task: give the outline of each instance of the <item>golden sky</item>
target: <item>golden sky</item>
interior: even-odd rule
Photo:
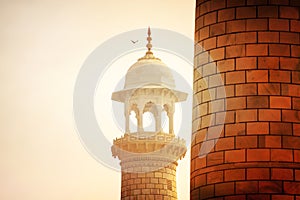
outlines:
[[[0,116],[1,120],[0,133],[0,153],[1,157],[0,166],[0,199],[11,200],[79,200],[120,199],[120,173],[105,167],[92,158],[82,145],[78,136],[73,118],[72,98],[75,81],[82,64],[91,52],[104,41],[120,33],[148,26],[176,31],[193,39],[194,25],[194,0],[130,0],[126,1],[118,0],[93,0],[65,0],[61,1],[51,0],[0,0],[0,67],[1,109]],[[179,186],[178,191],[179,199],[188,199],[189,194],[188,175],[189,177],[188,157],[179,164],[178,173]]]

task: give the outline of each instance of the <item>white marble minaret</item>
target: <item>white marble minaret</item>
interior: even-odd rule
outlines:
[[[114,140],[114,144],[112,147],[112,155],[119,158],[122,171],[122,186],[121,199],[163,199],[167,198],[173,200],[177,199],[176,186],[176,172],[177,160],[182,158],[186,152],[185,140],[178,138],[174,135],[174,121],[175,103],[186,100],[187,95],[186,93],[175,90],[175,82],[171,71],[159,58],[155,58],[151,50],[152,46],[151,41],[151,32],[149,27],[148,32],[148,42],[147,46],[148,50],[145,56],[141,58],[134,64],[130,67],[126,75],[125,85],[123,90],[112,93],[112,100],[118,101],[124,103],[125,127],[125,134],[121,138]],[[153,114],[155,121],[155,130],[149,131],[144,131],[143,124],[143,115],[146,111]],[[166,112],[169,119],[169,129],[168,133],[163,132],[162,127],[162,112]],[[133,110],[137,121],[137,130],[130,130],[130,115]]]

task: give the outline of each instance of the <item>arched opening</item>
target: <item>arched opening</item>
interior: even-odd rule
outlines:
[[[138,128],[137,116],[136,112],[132,110],[129,115],[129,133],[137,132]]]
[[[143,127],[145,132],[154,132],[155,130],[155,118],[153,113],[149,111],[145,112],[143,114]]]
[[[125,127],[126,125],[126,132],[129,133],[138,132],[138,128],[139,120],[138,122],[139,111],[137,105],[138,104],[133,104],[129,107],[129,110],[125,112],[126,122]]]
[[[143,127],[145,132],[154,132],[156,128],[156,106],[153,102],[149,101],[149,102],[145,104],[143,112]]]

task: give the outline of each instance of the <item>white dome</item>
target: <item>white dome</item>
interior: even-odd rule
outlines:
[[[153,88],[160,88],[164,87],[165,88],[173,89],[175,88],[175,84],[171,69],[170,69],[159,59],[152,57],[150,58],[142,58],[130,67],[126,75],[126,78],[124,88],[125,90],[129,89],[146,88],[150,87]]]
[[[133,97],[134,93],[138,91],[145,91],[152,92],[154,91],[158,94],[154,94],[161,96],[161,92],[166,91],[171,92],[175,102],[185,101],[187,97],[187,94],[183,92],[175,90],[175,82],[173,77],[172,72],[160,59],[154,57],[153,53],[151,51],[152,46],[151,42],[152,38],[150,37],[151,33],[150,28],[148,30],[148,38],[147,51],[145,56],[139,59],[136,63],[131,66],[127,72],[125,79],[124,89],[120,91],[117,91],[112,94],[112,100],[122,102],[126,102]],[[149,95],[147,98],[154,98],[153,94]],[[146,98],[145,96],[140,98]],[[170,96],[167,98],[171,98]]]

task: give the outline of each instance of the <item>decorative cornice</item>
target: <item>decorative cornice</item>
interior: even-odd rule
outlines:
[[[175,137],[175,135],[161,132],[157,133],[146,132],[146,133],[125,134],[124,136],[118,139],[114,140],[112,148],[112,153],[114,157],[118,157],[121,161],[125,159],[125,160],[129,158],[136,157],[140,159],[142,157],[162,157],[167,158],[173,162],[184,157],[187,150],[185,144],[185,140],[180,138]]]

